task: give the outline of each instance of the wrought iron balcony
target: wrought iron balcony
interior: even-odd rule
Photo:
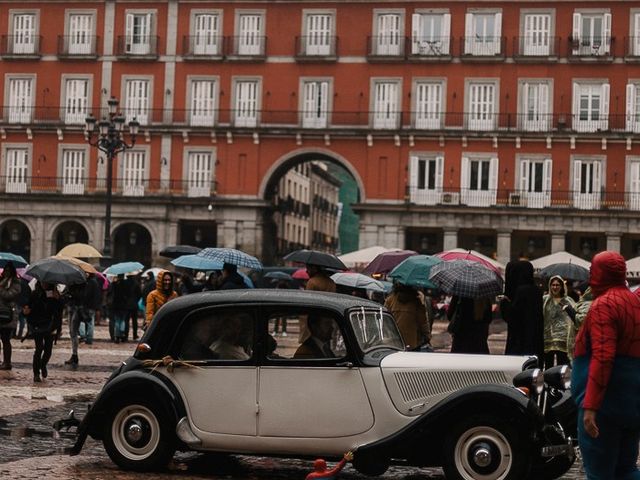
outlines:
[[[614,59],[615,41],[615,37],[607,36],[593,36],[589,37],[569,37],[568,55],[570,59],[579,60],[586,59],[606,61],[610,61]]]
[[[222,36],[214,35],[190,35],[188,36],[183,36],[182,50],[182,54],[186,59],[191,59],[221,60],[224,56],[224,39]]]
[[[94,59],[98,56],[97,48],[100,38],[93,35],[59,35],[57,45],[57,54],[59,58],[88,59]]]
[[[450,59],[452,55],[452,51],[453,39],[448,36],[428,37],[414,36],[406,40],[408,45],[408,53],[409,59],[415,60],[426,59]]]
[[[116,55],[122,59],[153,60],[157,59],[159,53],[158,51],[159,37],[155,35],[139,35],[136,34],[132,35],[117,36]]]
[[[521,36],[513,38],[513,50],[514,58],[521,61],[529,60],[532,61],[556,61],[560,53],[561,38],[557,36],[550,36],[542,34],[530,34],[532,35]]]
[[[336,61],[338,54],[338,37],[334,35],[317,34],[317,35],[300,36],[296,37],[295,44],[296,59],[299,61]]]
[[[17,59],[22,58],[29,59],[38,58],[41,56],[40,47],[42,40],[42,36],[39,35],[23,34],[21,35],[2,35],[0,38],[0,55],[4,58],[13,58]]]
[[[225,55],[228,60],[242,60],[261,61],[266,58],[267,37],[263,35],[246,34],[246,35],[225,37]]]
[[[397,35],[378,35],[366,37],[368,46],[367,53],[369,60],[388,61],[399,61],[405,59],[406,55],[406,41],[405,37]]]
[[[477,36],[463,37],[460,38],[460,46],[461,58],[468,60],[474,59],[479,60],[503,59],[506,54],[506,37],[502,36]]]

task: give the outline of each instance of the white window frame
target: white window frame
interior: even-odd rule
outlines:
[[[519,95],[519,116],[519,126],[522,130],[532,132],[545,132],[551,130],[552,122],[553,79],[536,78],[534,79],[520,79],[518,87]],[[530,111],[529,109],[530,105],[534,108]]]
[[[219,85],[219,77],[203,76],[187,76],[188,85],[187,98],[187,102],[189,114],[189,124],[192,126],[199,126],[212,127],[217,124],[218,111]],[[210,98],[196,98],[196,85],[203,85],[206,83],[210,84],[207,88],[211,94]]]
[[[629,51],[631,56],[640,56],[640,9],[630,9],[630,22]]]
[[[140,197],[144,196],[149,173],[149,164],[150,160],[149,153],[149,149],[144,147],[142,148],[135,147],[132,149],[127,150],[120,155],[119,179],[121,183],[120,188],[123,196],[127,196]]]
[[[211,10],[195,9],[191,11],[190,23],[191,41],[191,54],[195,55],[218,56],[222,54],[222,36],[223,14],[223,10]],[[211,16],[211,31],[199,31],[200,24],[198,17]]]
[[[70,55],[91,55],[95,54],[96,41],[95,30],[97,12],[93,9],[88,9],[80,10],[74,9],[65,11],[65,39],[66,53]],[[88,28],[84,33],[80,30],[74,31],[74,23],[73,18],[77,16],[89,17]]]
[[[409,193],[411,203],[422,205],[435,205],[441,202],[443,188],[444,152],[411,152],[409,159]],[[423,173],[424,177],[420,179],[421,162],[424,166]],[[434,182],[430,189],[429,180],[432,174]]]
[[[236,48],[235,53],[239,56],[262,56],[265,52],[264,37],[266,29],[266,12],[263,10],[236,10],[235,15]],[[257,29],[250,31],[244,30],[247,26],[242,18],[248,16],[259,17]]]
[[[87,116],[91,110],[92,76],[68,75],[62,75],[61,81],[62,107],[62,117],[65,123],[71,125],[84,125]],[[71,82],[86,82],[86,93],[84,98],[78,97],[74,98],[70,98],[69,93],[71,86]]]
[[[336,13],[335,9],[303,9],[302,22],[303,42],[301,51],[304,55],[315,56],[326,56],[335,55],[335,33]],[[312,18],[328,18],[328,25],[322,25],[322,20],[319,25],[315,25],[318,29],[314,29]]]
[[[502,9],[469,9],[465,15],[465,46],[464,51],[465,55],[482,56],[492,56],[501,55],[502,39]],[[494,29],[490,35],[486,35],[484,29],[482,33],[476,31],[476,16],[490,16],[493,15]]]
[[[14,144],[6,143],[2,145],[2,171],[5,181],[3,190],[7,193],[27,193],[31,177],[32,149],[32,144]],[[23,161],[22,165],[18,165],[21,156]]]
[[[469,78],[465,80],[465,119],[466,129],[474,131],[492,131],[497,129],[498,123],[498,119],[500,91],[500,83],[499,79],[493,79]],[[474,98],[474,89],[478,94],[480,87],[490,86],[493,87],[492,92],[493,97],[492,101],[485,98]]]
[[[557,55],[555,41],[555,9],[521,9],[520,27],[521,37],[519,44],[519,54],[526,56],[548,56]]]
[[[372,30],[374,34],[372,41],[372,51],[373,55],[382,56],[402,56],[404,53],[404,33],[405,13],[404,9],[374,9],[373,14],[373,23]],[[382,29],[390,29],[390,32],[383,32]]]
[[[640,157],[636,156],[626,156],[626,176],[625,189],[628,193],[627,208],[634,211],[640,211]]]
[[[571,160],[573,200],[573,207],[577,209],[588,210],[597,210],[601,208],[602,190],[603,185],[605,185],[604,176],[606,169],[606,157],[600,156],[575,156],[571,155]],[[582,192],[582,181],[583,173],[586,181],[585,192]],[[586,166],[586,171],[581,167]],[[587,165],[594,165],[591,168]]]
[[[315,78],[303,77],[300,81],[300,102],[301,122],[302,128],[327,128],[329,125],[329,121],[332,105],[333,78],[319,77]]]
[[[371,78],[371,124],[373,129],[395,129],[399,128],[402,115],[402,78]]]
[[[413,104],[412,110],[413,114],[413,124],[415,129],[433,130],[437,130],[442,128],[444,124],[444,118],[446,110],[446,79],[438,78],[416,78],[413,82],[412,94]]]
[[[549,156],[539,155],[522,154],[517,156],[517,169],[516,176],[517,193],[520,197],[519,205],[531,208],[543,208],[551,206],[552,173],[553,163]],[[541,190],[537,191],[534,186],[535,182],[535,169],[534,164],[542,164],[542,171],[540,172]]]
[[[630,80],[626,87],[626,124],[625,128],[627,132],[636,133],[640,133],[640,79]]]
[[[11,35],[12,40],[10,53],[17,55],[33,55],[38,53],[39,26],[40,14],[39,10],[33,10],[11,9],[9,11]],[[18,18],[27,16],[32,17],[33,27],[21,33],[18,23]]]
[[[85,191],[88,166],[89,153],[88,148],[84,145],[72,145],[66,144],[60,146],[58,151],[59,165],[59,170],[58,174],[60,178],[62,194],[69,195],[83,195]]]
[[[234,126],[239,127],[247,127],[251,128],[256,127],[259,123],[260,119],[262,96],[262,79],[259,77],[233,77],[233,112]],[[255,99],[241,99],[240,96],[245,87],[241,85],[250,83],[255,83]]]
[[[448,9],[433,9],[429,10],[417,10],[412,14],[411,55],[432,57],[445,56],[450,55],[450,47],[451,15]],[[435,31],[425,32],[426,24],[434,22],[439,17],[440,23],[440,35],[434,35]]]
[[[609,55],[611,51],[612,17],[609,9],[580,9],[573,12],[572,40],[573,42],[572,54],[576,56],[598,56]],[[593,30],[593,25],[588,36],[583,35],[584,20],[601,17],[602,24],[601,35],[598,37]]]
[[[10,75],[5,77],[5,113],[7,123],[18,124],[30,124],[33,120],[33,114],[35,105],[36,75]],[[18,88],[20,81],[28,82],[23,84],[28,86],[29,93],[25,92],[26,88]],[[17,98],[13,98],[14,93],[20,94],[22,90],[22,94]]]
[[[595,79],[581,80],[578,79],[573,81],[572,101],[573,130],[580,132],[588,132],[607,131],[609,126],[610,85],[608,79],[596,80]],[[588,118],[581,119],[581,99],[585,88],[592,90],[599,88],[599,109],[597,119],[592,118],[593,110],[591,107],[595,94],[589,92],[589,106],[586,112]]]
[[[185,147],[183,154],[184,162],[183,178],[185,179],[187,186],[186,191],[188,197],[208,197],[211,195],[212,187],[214,183],[216,158],[216,148],[194,147]],[[201,164],[194,170],[193,161],[197,161]],[[208,159],[209,165],[203,165],[202,161]]]
[[[125,120],[127,124],[135,118],[139,122],[141,126],[151,125],[153,93],[153,76],[130,76],[126,75],[122,77],[123,105],[122,109],[125,116]],[[145,82],[147,85],[147,99],[136,96],[132,96],[133,82]]]
[[[495,205],[497,196],[499,159],[496,153],[489,153],[485,154],[475,153],[463,153],[462,157],[461,172],[461,203],[468,206],[487,207]],[[483,179],[483,175],[479,175],[477,179],[476,185],[471,185],[471,162],[489,162],[487,185],[486,189],[482,188]]]
[[[128,9],[125,13],[125,38],[124,53],[128,55],[149,55],[153,53],[152,39],[156,32],[157,10],[146,10]],[[143,29],[136,33],[136,18],[145,17],[145,23],[141,23],[137,25]]]

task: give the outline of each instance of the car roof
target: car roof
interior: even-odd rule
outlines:
[[[237,290],[211,291],[186,295],[175,299],[165,304],[158,314],[157,321],[167,316],[172,316],[172,312],[217,305],[258,304],[273,304],[295,306],[304,306],[330,309],[343,314],[348,309],[361,307],[378,309],[383,308],[379,303],[357,297],[334,293],[288,289],[235,289]]]

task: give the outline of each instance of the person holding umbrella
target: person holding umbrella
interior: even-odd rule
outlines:
[[[0,370],[12,370],[12,353],[11,338],[17,327],[17,315],[15,311],[15,302],[19,297],[21,290],[21,286],[17,275],[15,266],[9,260],[6,264],[0,276],[0,338],[2,343],[3,357],[3,362],[0,366]]]
[[[392,314],[397,324],[406,346],[412,350],[417,348],[424,343],[430,343],[430,331],[426,308],[422,302],[416,289],[397,282],[394,282],[393,291],[387,298],[384,305]]]
[[[146,304],[145,331],[151,323],[156,312],[167,302],[177,297],[177,293],[174,289],[173,274],[166,270],[162,270],[157,274],[156,284],[156,288],[147,295]]]
[[[330,277],[326,270],[320,266],[312,264],[306,264],[306,270],[309,276],[305,289],[313,291],[322,291],[336,293],[336,284]]]
[[[221,282],[218,290],[244,289],[248,288],[243,278],[237,271],[237,266],[233,264],[228,263],[224,263],[221,276]]]
[[[451,303],[447,311],[447,316],[450,322],[449,328],[452,338],[451,353],[490,354],[488,343],[489,328],[492,318],[491,301],[487,298],[473,298],[457,296],[453,295]]]

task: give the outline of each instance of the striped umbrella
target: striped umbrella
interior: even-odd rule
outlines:
[[[235,265],[239,267],[245,267],[257,270],[262,270],[263,267],[261,263],[258,259],[239,250],[228,248],[206,248],[196,254],[198,256],[224,263]]]
[[[431,267],[429,279],[447,294],[468,298],[484,298],[493,297],[503,292],[503,280],[498,274],[479,263],[468,260],[453,260],[451,261],[445,261]]]

